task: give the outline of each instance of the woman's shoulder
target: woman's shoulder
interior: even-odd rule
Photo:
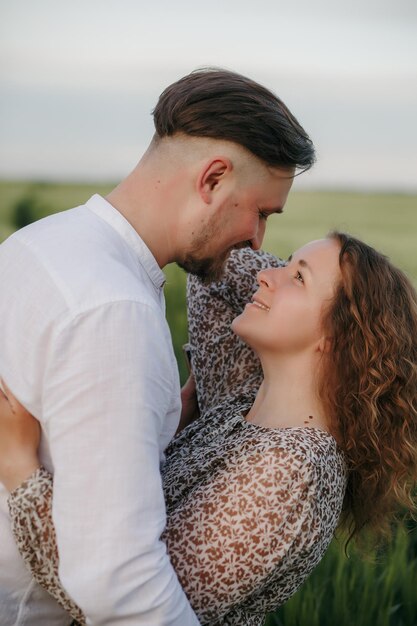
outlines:
[[[271,437],[278,447],[286,450],[293,460],[302,467],[320,468],[331,465],[338,471],[340,469],[345,469],[345,458],[343,453],[332,434],[322,429],[315,427],[285,427],[283,428],[271,429]]]
[[[315,490],[321,491],[324,483],[332,483],[335,487],[334,492],[343,497],[347,479],[347,467],[345,457],[333,436],[326,431],[311,427],[265,428],[246,421],[242,415],[242,433],[239,442],[239,436],[236,443],[241,455],[244,454],[252,456],[254,465],[258,465],[258,470],[262,467],[272,467],[277,473],[278,478],[282,475],[293,484],[294,488],[298,485],[304,487],[308,483],[313,494]],[[277,479],[278,488],[281,479]]]

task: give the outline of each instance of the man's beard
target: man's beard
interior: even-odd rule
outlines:
[[[198,248],[195,247],[187,253],[182,260],[177,260],[177,265],[183,269],[188,273],[195,275],[205,284],[216,281],[218,281],[222,278],[230,253],[234,249],[239,249],[252,246],[248,240],[235,245],[215,257],[211,256],[206,257],[198,255]]]
[[[220,280],[222,277],[227,260],[232,249],[236,249],[251,246],[250,241],[241,242],[222,251],[215,255],[209,253],[205,253],[205,250],[212,249],[215,245],[217,240],[221,239],[222,235],[222,229],[215,216],[206,226],[203,233],[194,237],[189,249],[185,253],[182,259],[177,260],[177,265],[189,273],[195,275],[206,284]]]
[[[230,250],[227,250],[223,255],[215,257],[207,257],[201,258],[190,252],[185,255],[184,259],[177,261],[177,265],[183,269],[188,273],[195,275],[206,284],[220,280],[223,274],[224,269]]]

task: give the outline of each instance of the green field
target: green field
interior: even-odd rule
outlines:
[[[291,193],[283,215],[270,217],[264,245],[265,249],[285,258],[298,247],[310,240],[322,237],[332,228],[342,229],[362,238],[369,243],[381,249],[409,274],[417,286],[417,196],[409,195],[368,194],[333,192],[301,192],[296,190]],[[49,213],[63,210],[81,204],[94,193],[107,194],[113,185],[81,185],[20,182],[0,182],[0,241],[4,239],[15,230],[16,204],[28,198],[34,218],[43,217]],[[187,337],[185,310],[185,274],[174,264],[165,269],[167,280],[166,288],[167,316],[171,328],[182,381],[186,374],[185,365],[182,358],[181,347]]]
[[[360,237],[369,243],[380,248],[417,280],[417,258],[415,254],[417,239],[417,195],[338,192],[312,192],[296,191],[291,192],[283,216],[271,216],[264,247],[269,251],[285,256],[307,241],[324,235],[329,229],[337,227]],[[37,199],[39,206],[37,217],[68,208],[84,202],[94,193],[106,194],[114,185],[83,185],[11,182],[0,182],[0,235],[2,240],[13,231],[13,209],[18,201],[26,196]]]
[[[348,560],[337,541],[333,542],[326,556],[302,589],[283,607],[266,619],[269,626],[417,626],[417,529],[412,523],[408,530],[397,533],[394,542],[375,556],[375,562],[366,561],[353,552]],[[417,286],[417,196],[413,195],[339,192],[303,192],[294,190],[291,194],[283,215],[270,217],[264,248],[285,258],[298,247],[310,240],[324,236],[330,229],[337,228],[348,231],[380,249],[407,272]],[[22,217],[22,206],[29,206],[33,219],[83,203],[94,193],[106,194],[113,185],[80,185],[13,182],[0,182],[0,240],[4,239],[15,230],[16,224]],[[180,347],[187,337],[185,307],[185,274],[174,265],[166,268],[167,283],[166,288],[167,314],[182,379],[186,376]]]

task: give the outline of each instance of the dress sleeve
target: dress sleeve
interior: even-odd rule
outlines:
[[[10,494],[8,502],[13,534],[20,553],[27,567],[36,581],[51,594],[60,605],[80,626],[86,623],[82,611],[69,596],[63,588],[59,578],[58,571],[59,561],[55,529],[52,518],[53,477],[45,468],[41,468]]]
[[[263,251],[254,251],[248,248],[231,252],[222,281],[205,285],[194,276],[189,276],[187,284],[187,295],[189,338],[192,366],[196,381],[198,403],[202,413],[216,405],[224,398],[240,395],[251,395],[256,392],[262,380],[262,373],[260,363],[254,352],[231,331],[231,324],[234,318],[241,313],[257,288],[256,278],[259,271],[269,267],[277,267],[284,264],[283,260]]]
[[[285,577],[286,555],[295,548],[302,549],[302,542],[311,537],[310,529],[313,523],[313,503],[316,487],[312,465],[305,459],[296,458],[291,451],[277,447],[266,450],[244,452],[227,459],[224,467],[194,489],[168,518],[167,528],[162,536],[180,582],[202,624],[212,624],[231,614],[235,607],[263,589],[272,573]],[[9,504],[14,536],[23,558],[36,579],[79,623],[85,624],[83,616],[63,589],[58,576],[58,556],[51,514],[52,478],[45,470],[41,470],[9,496]]]
[[[196,613],[202,624],[236,623],[232,617],[235,608],[264,590],[272,576],[284,577],[288,561],[285,557],[292,551],[299,549],[311,537],[316,483],[312,466],[306,459],[295,459],[294,454],[280,447],[243,453],[228,460],[224,467],[194,489],[169,516],[166,530],[163,537],[178,577]],[[221,620],[227,617],[227,623]]]

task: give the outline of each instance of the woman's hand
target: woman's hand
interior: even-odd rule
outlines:
[[[37,454],[40,438],[40,424],[16,399],[2,381],[5,394],[0,388],[0,480],[10,492],[17,487],[35,471],[40,465]]]

